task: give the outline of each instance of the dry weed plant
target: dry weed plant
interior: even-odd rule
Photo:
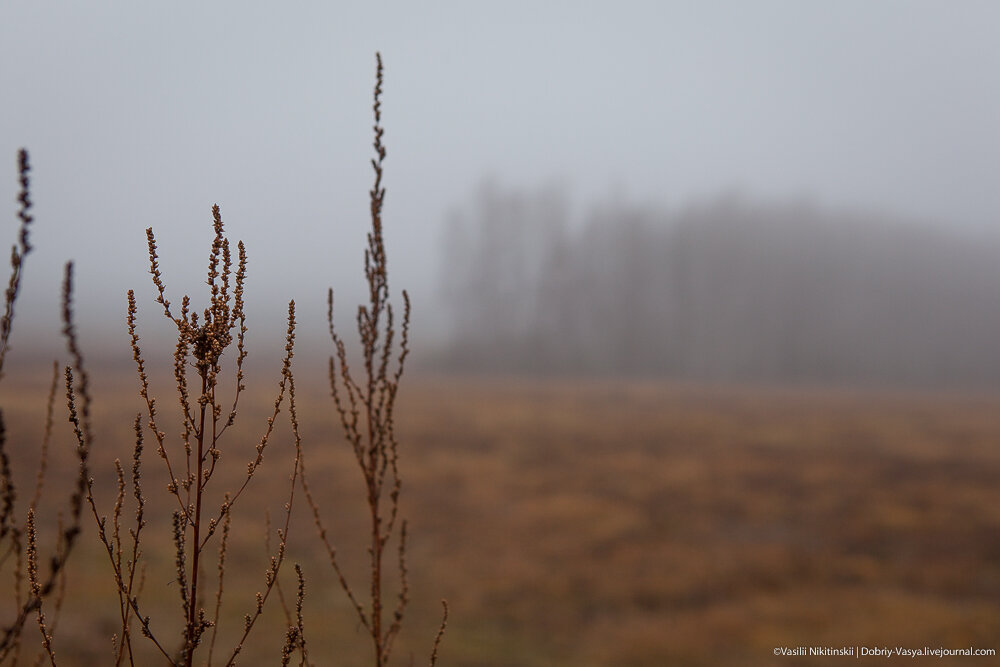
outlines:
[[[94,439],[91,423],[91,392],[74,325],[72,263],[66,264],[62,303],[63,332],[72,363],[63,370],[68,417],[75,439],[79,470],[67,510],[60,513],[58,537],[43,574],[37,511],[45,485],[59,372],[55,363],[33,495],[22,517],[0,411],[0,567],[13,569],[13,620],[0,627],[0,665],[16,665],[26,644],[23,637],[27,620],[34,614],[41,637],[33,665],[58,664],[52,640],[65,586],[65,563],[78,536],[84,502],[95,520],[97,536],[110,565],[118,606],[111,660],[115,666],[148,664],[150,653],[171,666],[235,665],[273,592],[278,594],[288,627],[275,659],[283,664],[313,665],[307,650],[303,614],[306,585],[302,568],[295,564],[296,590],[294,606],[287,603],[278,578],[286,555],[296,487],[301,483],[330,563],[372,642],[374,666],[386,667],[409,600],[406,554],[407,522],[400,517],[399,454],[392,416],[409,346],[410,301],[406,291],[397,347],[395,314],[389,296],[381,214],[384,197],[381,104],[383,72],[378,53],[374,97],[374,184],[370,192],[371,228],[363,261],[370,301],[356,312],[364,369],[359,379],[349,370],[346,346],[334,326],[332,288],[328,294],[328,323],[335,350],[328,367],[332,399],[365,481],[370,527],[368,551],[370,558],[369,598],[363,602],[345,577],[323,521],[320,505],[306,481],[292,370],[296,320],[294,300],[288,304],[286,343],[275,400],[244,473],[222,474],[233,454],[226,433],[236,423],[240,398],[246,388],[244,375],[246,320],[243,300],[248,257],[241,241],[234,257],[218,205],[212,207],[214,235],[208,259],[208,305],[199,311],[185,294],[178,309],[168,299],[152,227],[145,230],[155,303],[177,331],[173,357],[173,380],[180,432],[168,435],[151,387],[137,325],[138,307],[134,290],[127,293],[127,323],[144,411],[135,416],[131,465],[114,460],[116,488],[106,490],[115,497],[109,514],[101,510],[87,461]],[[275,546],[271,548],[271,520],[268,514],[265,545],[269,555],[262,583],[231,644],[224,647],[219,630],[223,615],[227,560],[234,510],[262,466],[281,410],[286,405],[295,455]],[[145,553],[152,530],[163,529],[172,545],[177,614],[144,601]],[[12,268],[0,330],[0,379],[7,350],[31,223],[27,153],[20,152],[20,237],[10,256]],[[166,476],[165,502],[147,506],[144,472],[149,458],[146,440],[152,441],[154,462]],[[397,578],[390,610],[386,556],[394,538]],[[448,617],[447,603],[443,600],[444,614],[430,653],[430,666],[435,666]],[[233,381],[228,393],[222,385],[224,356]],[[54,599],[49,619],[43,611],[44,601]],[[169,515],[156,516],[153,507],[166,507]]]
[[[79,466],[72,492],[66,504],[58,508],[55,542],[45,556],[40,543],[39,515],[49,467],[49,444],[52,437],[59,364],[54,361],[52,379],[46,404],[46,416],[38,451],[38,461],[32,493],[22,519],[18,506],[18,494],[11,459],[7,451],[7,433],[0,409],[0,573],[12,563],[13,585],[13,619],[0,623],[0,664],[16,665],[21,658],[23,647],[23,635],[27,621],[33,614],[41,637],[41,651],[35,656],[34,664],[40,664],[47,658],[55,665],[52,643],[66,589],[66,564],[79,536],[83,499],[89,474],[87,464],[91,440],[89,436],[89,400],[83,403],[84,420],[88,425],[88,434],[78,439],[77,454]],[[3,317],[0,321],[0,379],[7,355],[25,258],[31,251],[29,233],[32,222],[28,151],[21,149],[18,153],[18,172],[21,189],[18,196],[20,227],[18,241],[11,249],[11,272],[5,296]],[[72,286],[73,264],[66,264],[63,286],[63,329],[74,365],[82,379],[82,359],[77,348],[72,316]],[[48,618],[44,608],[46,600],[53,602]],[[66,378],[73,378],[72,368],[66,367]],[[25,443],[13,443],[26,449],[30,446]],[[43,570],[41,563],[47,560],[49,565]],[[86,394],[85,378],[80,384]]]
[[[7,449],[7,437],[2,410],[0,410],[0,573],[11,567],[13,578],[12,610],[0,609],[0,613],[12,613],[13,619],[0,622],[0,665],[16,665],[22,656],[25,625],[33,614],[41,637],[41,650],[34,659],[34,664],[41,664],[47,657],[54,666],[55,660],[52,644],[65,592],[65,566],[80,533],[81,514],[88,477],[88,456],[92,440],[89,427],[89,396],[72,320],[72,263],[65,266],[62,309],[64,330],[73,366],[65,369],[68,386],[73,386],[75,369],[82,400],[77,443],[78,471],[72,492],[65,506],[58,509],[55,543],[46,559],[40,546],[40,514],[49,465],[49,446],[53,431],[54,419],[53,415],[59,372],[58,362],[54,362],[43,433],[38,448],[38,461],[32,493],[22,518],[14,470]],[[8,350],[25,257],[30,253],[29,231],[32,224],[28,152],[22,148],[18,154],[20,221],[18,240],[11,250],[11,273],[5,295],[4,313],[0,322],[0,379]],[[47,618],[44,605],[51,598],[51,613]],[[41,563],[46,560],[49,566],[43,572]],[[27,443],[13,443],[27,450]]]
[[[145,404],[145,424],[155,444],[155,454],[167,473],[166,492],[174,508],[170,519],[182,632],[179,643],[166,637],[140,599],[142,584],[143,529],[147,526],[142,482],[144,450],[143,417],[137,414],[134,424],[135,441],[131,473],[127,475],[121,462],[116,459],[117,494],[110,520],[99,512],[90,481],[87,496],[101,540],[111,565],[119,601],[120,630],[113,639],[114,664],[137,664],[136,631],[150,641],[167,664],[189,666],[204,654],[204,664],[211,665],[219,654],[218,664],[234,665],[275,587],[285,556],[301,451],[294,405],[294,382],[291,369],[295,335],[295,301],[289,302],[285,351],[274,406],[240,484],[219,496],[208,492],[224,454],[223,435],[236,422],[239,399],[244,389],[245,332],[244,291],[247,259],[244,244],[239,242],[236,269],[218,205],[212,208],[215,235],[208,260],[209,305],[199,315],[185,294],[178,314],[171,309],[159,265],[153,228],[146,229],[151,274],[157,302],[178,332],[173,365],[177,404],[183,428],[175,439],[162,432],[156,399],[151,395],[145,360],[139,344],[136,297],[132,289],[128,293],[128,328],[139,381],[139,393]],[[234,509],[262,464],[279,413],[286,398],[296,453],[282,525],[254,606],[244,617],[243,630],[234,646],[217,652],[217,639],[224,592],[227,544]],[[224,402],[219,385],[223,354],[235,344],[236,354],[232,369],[236,380],[230,400]],[[133,526],[123,535],[123,510],[130,491],[135,505]],[[285,653],[304,650],[304,637],[298,632]],[[209,579],[206,560],[211,557],[215,563],[215,581]],[[70,415],[75,415],[74,394],[69,392]],[[211,602],[206,602],[209,585],[214,592]],[[194,387],[189,381],[189,371],[194,370]]]
[[[394,310],[389,298],[386,255],[381,218],[386,188],[382,187],[383,166],[386,150],[382,142],[384,129],[381,125],[381,99],[383,80],[383,66],[380,54],[376,54],[376,80],[373,103],[375,156],[371,161],[375,180],[369,194],[371,226],[364,255],[364,268],[368,289],[368,304],[358,306],[356,318],[363,362],[363,374],[357,378],[350,370],[345,343],[334,326],[334,297],[332,287],[328,292],[328,324],[335,351],[330,357],[328,370],[331,393],[346,440],[352,448],[365,484],[370,532],[367,550],[370,564],[369,597],[365,605],[348,581],[327,530],[318,504],[309,486],[303,465],[302,482],[317,530],[339,582],[371,640],[375,667],[383,667],[388,664],[394,640],[400,632],[409,597],[406,555],[407,524],[399,515],[401,483],[398,466],[399,456],[394,424],[394,407],[409,348],[410,299],[406,291],[402,292],[404,306],[397,352]],[[397,596],[391,612],[391,618],[387,618],[386,566],[385,559],[389,542],[396,536]],[[444,615],[431,652],[430,665],[435,665],[448,614],[447,602],[443,601]]]

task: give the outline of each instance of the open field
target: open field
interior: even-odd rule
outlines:
[[[776,646],[1000,647],[1000,397],[715,388],[636,382],[577,382],[404,378],[397,415],[405,512],[410,521],[411,604],[396,652],[396,664],[425,663],[439,618],[438,598],[448,598],[452,614],[438,664],[472,666],[837,665],[846,658],[774,658]],[[326,393],[302,380],[298,398],[311,482],[320,489],[335,542],[362,588],[364,505],[356,462],[344,448]],[[306,635],[318,664],[363,665],[368,646],[318,547],[304,504],[298,496],[289,558],[303,564],[307,581]],[[72,560],[67,604],[55,647],[64,665],[105,664],[118,607],[91,519],[81,548]],[[266,476],[236,513],[227,584],[235,628],[262,582],[265,563],[263,508],[277,515],[287,494],[289,437],[282,431]],[[130,458],[132,416],[140,407],[130,375],[96,393],[93,464],[108,512],[113,501],[112,458]],[[144,598],[177,624],[176,592],[170,584],[169,516],[151,524]],[[40,432],[44,385],[14,394],[15,378],[6,379],[2,398],[13,439]],[[283,622],[275,605],[269,627],[239,664],[278,664]],[[164,505],[155,457],[149,457],[146,489],[150,517]],[[241,420],[262,424],[270,397],[262,394],[241,406]],[[921,665],[995,664],[995,658],[924,658]],[[249,435],[224,456],[244,460],[256,441]],[[298,374],[320,376],[322,368],[298,362]],[[285,595],[293,595],[294,581],[286,568]],[[169,410],[167,385],[161,410]],[[245,466],[235,463],[234,481]]]

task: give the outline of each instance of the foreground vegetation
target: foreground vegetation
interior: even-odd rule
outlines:
[[[365,546],[370,567],[352,576],[338,551],[340,537],[322,516],[328,509],[308,484],[292,368],[296,334],[295,301],[288,302],[284,351],[271,405],[250,411],[257,425],[247,432],[240,400],[248,390],[245,373],[247,320],[244,305],[247,253],[243,243],[230,245],[218,204],[212,207],[214,237],[208,254],[207,299],[183,295],[176,304],[161,272],[154,229],[145,229],[154,301],[176,335],[170,368],[153,368],[141,343],[138,297],[128,290],[126,323],[137,380],[138,408],[128,438],[110,438],[94,429],[94,391],[77,334],[72,261],[65,264],[62,294],[62,330],[70,362],[62,369],[65,411],[57,411],[61,370],[57,360],[39,419],[43,433],[6,428],[36,405],[19,401],[33,378],[18,378],[0,410],[0,573],[10,577],[0,602],[0,665],[78,662],[87,651],[77,647],[63,654],[54,639],[65,609],[68,624],[81,624],[114,606],[114,612],[87,635],[93,643],[110,643],[110,655],[92,654],[83,664],[137,665],[153,661],[179,667],[245,662],[248,648],[252,659],[304,667],[330,659],[308,651],[305,619],[306,575],[297,562],[288,595],[283,590],[297,490],[307,498],[318,543],[322,544],[337,585],[319,589],[323,603],[330,588],[342,591],[368,636],[373,667],[387,666],[410,600],[407,559],[407,522],[400,511],[401,479],[393,410],[409,347],[410,301],[404,290],[402,313],[394,315],[382,226],[384,147],[381,121],[382,59],[376,54],[370,223],[363,264],[369,299],[355,310],[361,370],[350,370],[348,344],[334,323],[334,290],[328,292],[328,327],[334,350],[329,357],[329,391],[342,431],[364,481]],[[28,152],[19,151],[19,232],[10,254],[10,276],[0,323],[0,378],[4,369],[33,221]],[[91,515],[96,535],[88,550],[104,553],[105,585],[67,567],[78,545],[84,513]],[[273,453],[282,411],[288,416],[283,490],[257,482]],[[248,548],[247,533],[232,521],[248,505],[262,519],[263,555]],[[283,622],[258,649],[251,634],[265,624],[266,606],[278,598]],[[429,655],[429,666],[434,667],[449,614],[446,600]],[[69,421],[72,449],[53,447],[55,423]],[[262,557],[263,577],[250,575],[244,564],[250,556]],[[104,473],[89,464],[95,446],[108,456]],[[250,597],[232,604],[233,580]],[[77,603],[66,596],[81,584],[89,586]],[[155,370],[168,379],[169,389],[155,388]],[[115,391],[114,405],[126,405],[133,401]],[[171,595],[147,581],[167,581]],[[73,450],[73,466],[58,470]],[[130,440],[128,452],[115,446]],[[67,501],[59,492],[71,488]]]

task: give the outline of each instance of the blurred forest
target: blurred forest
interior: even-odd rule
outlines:
[[[453,212],[447,226],[440,290],[451,326],[448,342],[438,353],[433,364],[456,371],[546,374],[651,376],[714,381],[793,382],[950,387],[1000,386],[1000,238],[872,213],[828,209],[808,202],[768,202],[730,194],[674,210],[610,200],[574,216],[566,196],[556,188],[519,192],[484,186],[464,209]]]

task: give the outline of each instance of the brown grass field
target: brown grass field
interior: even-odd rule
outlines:
[[[397,411],[403,485],[402,511],[410,520],[409,564],[412,600],[396,650],[395,664],[425,664],[440,617],[439,598],[448,598],[452,613],[438,664],[471,666],[837,665],[848,657],[776,658],[775,646],[1000,647],[1000,396],[709,387],[643,382],[404,378]],[[307,463],[347,569],[363,590],[365,503],[352,454],[345,449],[327,391],[302,379],[298,399]],[[370,649],[320,550],[305,504],[299,494],[283,581],[285,598],[295,596],[291,562],[302,563],[307,583],[305,627],[312,660],[321,665],[366,665]],[[56,635],[55,652],[63,665],[108,664],[118,610],[111,575],[91,518],[69,568],[67,600]],[[248,609],[266,568],[264,509],[277,516],[287,494],[292,448],[285,428],[250,498],[236,509],[227,584],[230,634]],[[97,387],[92,467],[109,513],[114,494],[112,459],[131,457],[131,419],[140,408],[134,376],[122,375]],[[143,600],[160,614],[153,626],[181,629],[175,587],[171,586],[172,550],[158,459],[146,459],[149,520]],[[7,378],[2,397],[12,442],[38,439],[46,381],[20,382]],[[279,604],[269,606],[269,626],[261,630],[240,665],[278,665],[284,624]],[[241,421],[259,428],[271,397],[262,393],[242,406]],[[942,665],[996,664],[996,658],[917,658],[916,663]],[[257,437],[247,433],[223,457],[246,459]],[[72,474],[69,450],[53,463],[55,476]],[[321,376],[323,367],[297,362],[298,375]],[[29,469],[35,453],[22,453],[23,469]],[[69,446],[68,431],[52,447]],[[28,628],[27,642],[36,642],[37,628]],[[154,388],[169,402],[169,386]]]

